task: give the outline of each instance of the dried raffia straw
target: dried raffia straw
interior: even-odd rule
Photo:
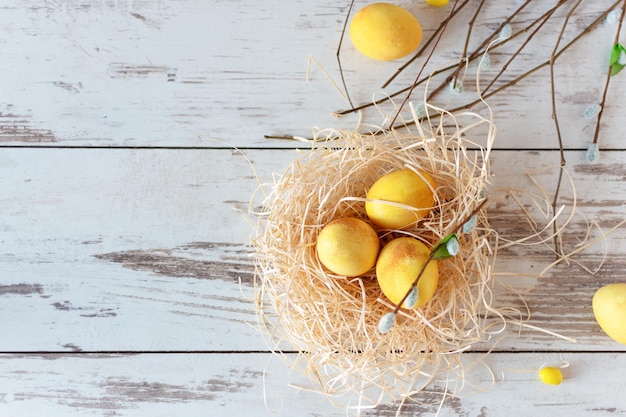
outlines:
[[[459,235],[461,250],[456,257],[439,262],[439,286],[433,299],[421,309],[400,309],[394,328],[382,335],[378,330],[378,321],[394,307],[379,290],[373,270],[360,277],[350,278],[334,275],[323,267],[316,256],[315,243],[322,227],[337,217],[350,216],[367,220],[364,206],[366,192],[376,179],[391,171],[407,167],[428,172],[437,184],[435,206],[427,217],[404,230],[377,230],[383,244],[398,236],[412,236],[432,247],[480,204],[490,180],[489,155],[496,131],[493,121],[471,111],[454,115],[429,105],[429,110],[439,111],[438,125],[417,124],[417,132],[393,130],[383,136],[331,130],[319,132],[310,151],[294,162],[275,180],[265,201],[257,236],[252,241],[257,261],[258,313],[276,350],[285,343],[294,347],[305,364],[298,370],[310,378],[313,390],[320,392],[336,403],[350,394],[357,395],[356,405],[348,400],[349,406],[370,407],[382,402],[406,400],[418,394],[438,375],[463,377],[458,356],[473,345],[486,340],[504,327],[504,317],[491,307],[495,253],[490,249],[496,235],[489,226],[485,209],[478,211],[477,225],[471,233]],[[486,125],[487,137],[485,148],[471,139],[477,129],[484,135]],[[458,116],[472,121],[463,128],[457,122]]]

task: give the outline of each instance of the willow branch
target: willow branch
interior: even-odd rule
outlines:
[[[470,0],[466,0],[460,4],[458,8],[453,9],[451,13],[442,21],[438,27],[413,57],[411,57],[408,61],[398,68],[394,74],[380,87],[385,88],[403,71],[411,64],[423,54],[425,50],[431,42],[435,39],[438,34],[444,30],[450,20],[469,3]]]
[[[398,302],[393,311],[394,314],[398,313],[401,307],[409,296],[414,286],[418,285],[420,279],[429,264],[433,259],[436,253],[436,250],[440,244],[436,244],[429,254],[429,255],[422,266],[417,276],[402,299]],[[488,200],[485,197],[479,204],[469,215],[449,230],[451,230],[448,234],[453,234],[458,232],[463,226],[466,223],[484,207]]]
[[[466,57],[470,38],[472,33],[474,24],[484,4],[484,0],[481,0],[474,14],[468,24],[468,31],[466,37],[462,55],[464,57]]]
[[[340,53],[343,42],[344,37],[349,19],[354,4],[354,0],[352,0],[349,7],[344,23],[337,49],[336,53],[336,57],[340,74],[341,81],[349,103],[351,108],[354,109],[354,106],[349,94],[344,75],[341,62]]]
[[[563,178],[563,170],[566,164],[564,153],[564,148],[558,116],[556,108],[556,91],[554,72],[554,68],[556,60],[556,55],[569,20],[574,12],[578,7],[582,0],[578,0],[567,14],[562,26],[553,50],[550,57],[550,73],[551,95],[552,117],[554,121],[559,146],[560,158],[560,168],[556,188],[552,204],[552,209],[553,213],[556,213],[556,207]],[[557,222],[556,219],[553,223],[553,237],[555,249],[555,253],[559,254],[563,252],[560,247],[561,243],[557,230]]]
[[[385,97],[373,102],[367,102],[353,108],[333,112],[334,115],[339,116],[347,115],[348,114],[384,103],[392,98],[404,93],[417,86],[427,81],[433,77],[456,67],[458,64],[453,64],[432,73],[428,76],[409,86],[401,89],[389,94]],[[490,50],[496,50],[510,41],[527,32],[539,22],[544,16],[538,18],[522,29],[514,33],[507,39],[505,39],[491,47]],[[466,60],[469,63],[473,62],[486,52],[486,49],[482,49]],[[494,35],[492,34],[483,43],[487,46],[489,39]]]
[[[484,39],[480,46],[474,50],[474,52],[465,60],[470,61],[480,56],[493,38],[502,31],[502,28],[513,20],[532,0],[526,0],[518,9],[505,19],[491,35]],[[459,73],[463,67],[463,65],[459,65],[453,74],[449,75],[445,80],[428,95],[427,101],[429,101],[442,90],[447,85],[453,80],[457,79]]]
[[[504,64],[498,73],[483,90],[484,95],[502,75],[506,70],[511,63],[521,52],[528,44],[553,15],[556,10],[564,4],[568,0],[560,0],[553,8],[549,10],[545,13],[539,19],[541,21],[533,31],[529,35],[519,48],[514,52]]]
[[[395,122],[400,114],[403,108],[409,100],[412,93],[423,71],[430,60],[436,49],[443,35],[448,24],[449,20],[447,20],[444,25],[437,38],[434,45],[419,71],[415,79],[415,81],[412,85],[398,109],[391,121],[389,126],[393,126]],[[453,7],[452,14],[458,3],[458,0],[455,0]]]
[[[597,144],[599,137],[601,119],[604,112],[604,108],[609,87],[611,77],[612,69],[610,65],[607,72],[606,79],[604,89],[600,105],[600,109],[597,115],[597,119],[593,139],[593,144]],[[619,43],[619,38],[624,18],[624,14],[626,13],[626,0],[624,0],[624,4],[622,6],[622,11],[616,33],[614,42],[612,47],[618,43]]]
[[[457,107],[447,110],[447,111],[451,113],[472,108],[472,107],[518,83],[541,69],[549,65],[552,59],[556,60],[564,53],[574,45],[582,38],[591,32],[599,23],[603,21],[610,12],[620,3],[626,1],[626,0],[617,0],[582,31],[555,54],[554,57],[528,70],[514,79],[492,91],[473,101]],[[421,121],[433,116],[429,115],[419,119]],[[404,124],[407,125],[411,125],[416,122],[410,121]],[[403,126],[394,126],[391,128],[401,127]]]
[[[591,32],[600,23],[621,3],[624,3],[626,0],[617,0],[611,5],[583,30],[557,52],[552,55],[550,59],[528,70],[514,79],[491,91],[485,93],[479,98],[467,103],[448,110],[450,112],[455,112],[469,109],[489,98],[515,85],[555,61],[581,39]],[[376,101],[361,105],[353,109],[339,111],[334,114],[340,116],[378,105],[423,83],[429,80],[432,76],[437,75],[454,68],[455,64],[434,72],[428,77],[422,79],[415,82],[410,86],[389,95]],[[536,24],[545,18],[545,14],[537,19],[522,30],[517,32],[508,39],[493,46],[492,50],[503,45],[514,37],[526,32]],[[413,125],[416,121],[408,121],[399,126],[391,124],[391,129]],[[430,117],[436,117],[437,113],[417,119],[422,121]],[[280,139],[291,139],[291,136],[279,136]],[[473,59],[468,59],[470,62],[481,54],[477,54]],[[375,134],[383,133],[387,130],[381,130]],[[621,15],[623,19],[624,11]],[[268,138],[273,137],[268,134]]]

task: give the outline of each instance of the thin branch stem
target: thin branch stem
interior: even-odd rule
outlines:
[[[468,24],[468,31],[466,37],[462,55],[462,57],[466,57],[469,44],[469,42],[473,29],[474,24],[484,4],[484,0],[481,0],[474,14]]]
[[[600,23],[620,4],[626,0],[617,0],[610,6],[574,38],[564,46],[548,60],[528,70],[514,79],[489,92],[483,92],[481,97],[470,102],[447,110],[453,112],[470,109],[472,107],[518,83],[529,76],[550,64],[551,60],[555,61],[564,53],[595,28]],[[440,74],[450,70],[456,66],[456,63],[435,72],[429,76],[415,82],[411,86],[395,92],[374,102],[366,103],[348,110],[342,110],[334,113],[335,115],[340,116],[381,104],[400,94],[404,93],[429,80],[432,76]],[[509,38],[493,46],[491,49],[495,49],[503,45],[508,41],[526,32],[536,24],[546,17],[544,14],[520,31],[516,33]],[[410,126],[416,123],[413,121],[407,121],[400,125],[396,126],[392,124],[391,129]],[[436,113],[417,119],[421,121],[429,117],[436,117]],[[469,62],[481,55],[477,54],[474,58],[468,58]],[[387,130],[382,130],[374,134],[384,133]],[[280,136],[285,139],[290,138],[289,136]]]
[[[404,296],[394,308],[393,313],[396,314],[409,296],[413,289],[418,283],[420,279],[425,271],[428,265],[435,255],[440,245],[438,243],[430,252],[428,257],[422,266],[422,268]],[[487,202],[486,198],[481,201],[481,202],[468,216],[454,226],[448,234],[448,235],[456,233],[462,228],[464,224],[468,222],[471,218],[481,210]]]
[[[430,60],[436,49],[445,31],[449,21],[447,19],[442,29],[439,33],[437,38],[430,52],[419,71],[416,77],[414,82],[405,97],[391,121],[389,126],[393,126],[395,122],[399,116],[402,110],[410,98],[415,87],[417,82],[426,66]],[[457,6],[459,0],[455,0],[451,14],[453,13]]]
[[[502,28],[516,17],[532,0],[526,0],[518,9],[505,19],[491,35],[484,39],[480,46],[474,50],[474,52],[464,61],[470,61],[480,56],[493,38],[502,31]],[[459,64],[459,65],[453,74],[449,75],[445,80],[428,95],[427,101],[429,101],[442,90],[447,85],[453,80],[457,79],[460,72],[464,65]]]
[[[468,24],[468,28],[462,53],[461,58],[459,61],[455,74],[458,74],[464,65],[467,61],[467,54],[469,43],[470,38],[473,31],[474,24],[484,4],[484,0],[481,0],[478,6]],[[454,85],[456,83],[456,78],[453,78]]]
[[[340,53],[343,42],[344,37],[349,19],[352,9],[354,5],[354,0],[352,0],[349,7],[344,23],[337,49],[336,53],[336,57],[343,87],[346,94],[346,98],[347,98],[351,108],[354,109],[354,106],[352,101],[347,87],[341,62]]]
[[[599,137],[600,128],[601,123],[601,119],[604,112],[604,108],[609,87],[611,77],[612,69],[610,65],[607,72],[606,79],[604,89],[600,105],[600,109],[597,115],[597,119],[593,139],[593,144],[597,144]],[[622,12],[619,20],[618,27],[616,33],[614,42],[612,47],[619,43],[619,39],[622,26],[624,18],[624,14],[626,13],[626,0],[624,0],[624,4],[622,6]]]
[[[411,64],[422,55],[430,43],[435,39],[438,34],[444,30],[450,20],[469,3],[470,0],[466,0],[461,4],[447,16],[447,18],[442,21],[439,26],[422,46],[415,55],[408,60],[408,61],[398,68],[394,74],[380,87],[385,88],[403,71]]]
[[[467,110],[489,98],[514,85],[550,64],[551,60],[550,59],[528,70],[514,79],[492,91],[473,101],[457,107],[446,110],[451,113],[463,110]],[[626,0],[617,0],[579,34],[559,50],[554,56],[555,61],[559,57],[586,35],[601,22],[605,19],[608,14],[620,3]],[[402,126],[392,126],[392,129],[414,124],[414,121],[408,121]],[[420,121],[432,116],[425,116],[419,119]]]
[[[453,64],[434,72],[409,86],[401,89],[389,94],[385,97],[373,102],[368,102],[350,109],[340,110],[333,113],[334,115],[339,116],[347,115],[356,111],[363,110],[384,103],[392,98],[404,93],[417,86],[427,81],[433,77],[456,67],[459,64]],[[529,30],[541,20],[545,16],[541,16],[533,21],[529,25],[513,34],[507,39],[503,40],[490,48],[490,50],[495,50],[503,46],[508,42],[516,38]],[[482,49],[472,57],[467,59],[467,62],[470,63],[479,58],[486,50]]]
[[[504,64],[501,69],[498,73],[483,90],[484,95],[502,75],[506,70],[511,63],[521,52],[547,22],[558,8],[562,6],[562,5],[569,0],[560,0],[553,8],[549,10],[540,17],[535,23],[541,20],[539,24],[531,33],[518,49],[514,52]]]
[[[388,95],[375,101],[362,104],[351,109],[346,109],[332,113],[337,116],[342,116],[361,110],[381,104],[389,100],[394,97],[398,96],[428,81],[429,77],[425,77],[409,86]],[[453,68],[457,65],[453,64],[432,73],[431,76],[437,75]]]
[[[556,213],[556,207],[563,178],[563,170],[566,164],[564,153],[564,148],[561,131],[556,108],[556,87],[554,73],[554,68],[556,60],[556,55],[569,20],[574,12],[578,7],[582,0],[578,0],[570,10],[565,18],[553,50],[550,57],[550,73],[551,95],[552,117],[554,121],[560,153],[560,168],[556,188],[552,204],[552,209],[553,213]],[[555,248],[555,253],[562,253],[560,246],[561,242],[557,230],[557,223],[556,219],[553,223],[553,237]]]

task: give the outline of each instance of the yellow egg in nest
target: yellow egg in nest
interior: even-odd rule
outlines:
[[[389,61],[401,58],[411,53],[418,47],[422,40],[422,28],[417,19],[407,10],[399,6],[388,3],[373,3],[362,8],[356,13],[351,22],[349,30],[349,34],[353,44],[357,50],[366,56],[378,60]]]
[[[317,238],[316,249],[319,260],[327,269],[336,274],[351,277],[362,275],[368,271],[375,265],[380,246],[378,235],[370,225],[364,221],[357,218],[347,217],[342,217],[332,221],[323,227]]]
[[[383,247],[376,263],[376,274],[378,283],[385,296],[393,303],[397,305],[411,288],[414,282],[430,255],[430,251],[428,247],[417,239],[409,237],[400,237],[392,240]],[[418,308],[423,306],[431,300],[437,288],[439,274],[437,261],[430,261],[426,267],[418,283],[418,299],[412,308]]]
[[[415,172],[408,168],[393,171],[381,177],[372,185],[367,193],[365,207],[369,219],[375,224],[382,227],[392,229],[399,229],[409,226],[426,216],[433,207],[435,202],[434,191],[436,184],[432,177],[423,171]]]

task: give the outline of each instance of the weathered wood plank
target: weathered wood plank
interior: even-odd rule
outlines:
[[[253,267],[247,243],[253,229],[247,218],[248,199],[256,190],[257,180],[243,155],[229,150],[1,149],[0,160],[0,314],[1,351],[43,351],[262,350],[267,349],[255,328]],[[499,349],[621,349],[601,334],[594,322],[589,303],[594,290],[603,283],[623,281],[625,241],[622,229],[606,238],[608,258],[595,276],[576,264],[561,264],[539,278],[538,274],[554,260],[550,244],[502,249],[498,255],[499,281],[514,288],[501,288],[496,302],[524,309],[515,291],[522,291],[534,315],[531,324],[580,340],[576,345],[525,329],[518,339],[516,325],[509,325],[511,338],[501,343]],[[600,164],[588,165],[579,151],[566,154],[579,197],[577,216],[563,237],[566,249],[573,250],[586,233],[586,218],[598,222],[606,231],[624,218],[625,169],[623,152],[607,152]],[[523,173],[558,161],[558,152],[520,152],[498,151],[493,154],[494,187],[491,222],[502,236],[518,239],[532,232],[510,199],[494,197],[508,187],[535,193],[532,183]],[[281,170],[299,154],[292,150],[258,150],[246,152],[262,180],[270,180],[272,172]],[[598,245],[573,258],[592,270],[601,264],[603,245]],[[535,176],[550,196],[555,185],[553,171],[547,170]],[[571,191],[562,187],[563,204],[571,204]],[[521,195],[526,206],[533,203]]]
[[[290,388],[288,384],[307,386],[308,382],[302,375],[291,373],[285,364],[269,354],[219,354],[59,355],[0,355],[0,413],[12,416],[40,415],[55,416],[163,416],[183,414],[190,417],[210,415],[221,416],[323,416],[336,417],[357,414],[334,406],[318,394]],[[418,397],[422,403],[405,404],[397,415],[398,405],[387,404],[362,411],[361,416],[396,416],[431,415],[447,416],[470,415],[490,416],[510,414],[511,410],[524,415],[563,415],[614,416],[626,413],[624,401],[613,389],[622,385],[626,355],[611,353],[567,353],[561,354],[521,353],[496,353],[483,358],[481,354],[464,354],[468,385],[456,397],[448,396],[439,408],[446,386],[444,378],[436,381],[429,391]],[[564,382],[559,386],[547,386],[538,380],[537,371],[543,366],[563,366],[566,360],[571,366],[563,368]],[[492,376],[482,364],[468,365],[479,360],[492,369]]]
[[[336,83],[340,80],[335,54],[349,3],[292,1],[288,8],[278,4],[261,6],[256,1],[208,2],[203,0],[175,1],[27,1],[0,6],[0,61],[3,65],[0,93],[0,146],[146,146],[219,147],[223,143],[239,146],[271,147],[300,146],[296,142],[264,140],[263,134],[290,134],[310,136],[313,126],[355,128],[358,117],[337,120],[330,114],[349,105],[324,74],[325,70]],[[557,69],[557,99],[565,143],[568,148],[585,148],[592,138],[595,120],[582,117],[587,108],[601,100],[607,62],[617,24],[604,23],[559,58]],[[549,72],[546,67],[490,100],[502,138],[498,146],[509,148],[555,148],[557,144],[550,106]],[[421,60],[407,70],[383,92],[379,87],[399,66],[401,62],[375,62],[358,55],[346,37],[342,51],[346,80],[353,100],[359,103],[382,97],[410,84],[421,66]],[[572,6],[572,0],[560,9],[503,75],[506,82],[548,59],[567,11]],[[451,24],[425,73],[460,58],[474,6],[466,7]],[[618,76],[611,81],[600,143],[603,147],[623,149],[619,127],[626,77]],[[489,1],[476,21],[468,50],[472,51],[520,5],[511,2]],[[613,2],[604,0],[581,6],[571,20],[561,45],[565,45]],[[450,8],[434,9],[422,2],[400,1],[420,18],[426,37],[435,30]],[[494,76],[518,47],[519,41],[496,48],[490,56],[491,66],[483,71],[484,81]],[[552,6],[550,2],[532,2],[512,23],[513,32],[520,30]],[[467,101],[471,93],[457,96],[446,93],[435,103],[450,108]],[[379,126],[384,120],[377,110],[365,112],[363,122]],[[470,91],[477,65],[468,66],[466,90]],[[320,66],[313,64],[309,69],[308,57],[315,57]],[[424,94],[418,88],[413,95],[419,100]],[[355,9],[367,3],[358,0]]]
[[[111,1],[29,0],[0,5],[0,59],[3,77],[0,92],[0,414],[12,416],[279,415],[347,415],[314,394],[289,388],[288,384],[309,385],[274,356],[256,328],[253,263],[247,241],[253,229],[245,212],[258,184],[248,160],[228,146],[242,146],[262,180],[267,181],[298,155],[292,150],[261,148],[298,147],[299,142],[263,140],[263,134],[309,135],[313,126],[354,128],[358,117],[333,118],[331,112],[348,106],[324,73],[339,81],[335,50],[348,3],[292,1],[288,7],[244,0],[236,2],[121,0]],[[626,240],[622,227],[594,246],[553,267],[552,242],[499,250],[494,305],[531,311],[528,326],[520,328],[512,319],[505,330],[462,357],[468,364],[482,359],[486,350],[493,349],[484,364],[468,370],[467,381],[488,392],[476,394],[468,383],[462,397],[440,402],[446,386],[442,378],[421,399],[424,403],[406,405],[399,414],[395,405],[363,411],[362,416],[457,415],[550,415],[608,416],[626,413],[620,393],[626,348],[606,338],[595,323],[589,302],[596,288],[609,282],[624,282]],[[562,235],[564,251],[571,252],[619,224],[626,213],[626,162],[621,125],[626,79],[622,74],[612,78],[599,143],[604,151],[598,164],[588,164],[582,151],[592,139],[596,120],[582,115],[601,98],[609,52],[617,25],[606,21],[557,60],[556,98],[569,171],[576,187],[576,214]],[[490,195],[490,220],[503,239],[520,239],[549,221],[542,213],[554,192],[560,162],[551,111],[549,73],[545,67],[490,100],[499,131],[496,147],[509,150],[493,152],[494,185]],[[420,65],[415,65],[382,93],[378,87],[400,64],[371,62],[356,53],[346,38],[342,54],[347,84],[355,102],[367,101],[409,84]],[[548,59],[571,0],[546,25],[543,32],[503,75],[503,83]],[[472,9],[467,7],[451,25],[427,71],[459,58]],[[521,3],[488,0],[468,45],[473,48]],[[562,45],[579,33],[612,2],[603,0],[582,5],[570,21]],[[404,2],[421,20],[428,37],[448,10],[428,8],[424,2]],[[569,361],[563,385],[549,388],[536,380],[536,370],[544,364],[557,365]],[[436,103],[451,108],[471,98],[471,82],[477,67],[470,63],[462,95],[445,92]],[[484,84],[517,48],[514,41],[491,51],[491,66],[482,70]],[[552,5],[548,2],[532,2],[511,25],[518,30]],[[566,181],[557,203],[565,208],[557,223],[562,224],[570,212],[575,196]],[[363,122],[378,125],[383,118],[376,110],[363,113]],[[533,213],[536,226],[524,219],[517,201]],[[306,81],[310,56],[320,63],[310,66],[310,81]],[[524,174],[531,170],[541,190]],[[548,332],[578,340],[575,345]]]
[[[2,350],[87,350],[166,349],[225,350],[249,348],[252,332],[247,322],[255,322],[251,299],[252,266],[245,246],[251,228],[233,208],[247,210],[247,199],[257,186],[244,157],[229,151],[98,151],[97,155],[81,150],[22,150],[2,151],[1,198],[2,238],[0,243],[2,311]],[[235,333],[230,342],[221,335],[232,332],[232,326],[243,331],[243,338]],[[239,278],[246,283],[248,291],[243,295],[239,288]]]

